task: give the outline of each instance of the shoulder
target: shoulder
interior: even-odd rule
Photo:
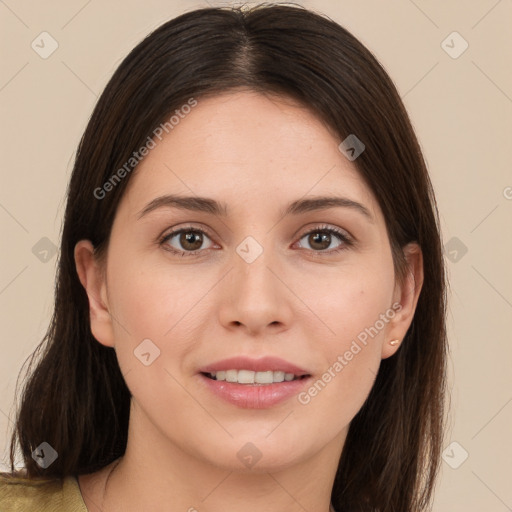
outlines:
[[[0,511],[5,512],[87,512],[76,478],[71,475],[63,479],[53,478],[27,478],[23,473],[19,472],[15,474],[9,473],[0,473]]]

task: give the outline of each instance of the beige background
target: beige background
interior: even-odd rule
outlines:
[[[305,0],[297,3],[324,13],[347,28],[373,52],[389,72],[405,102],[422,145],[437,194],[451,285],[449,313],[451,413],[445,445],[447,449],[436,496],[434,511],[474,511],[499,512],[512,509],[512,441],[512,380],[510,368],[512,361],[512,257],[512,72],[512,42],[510,36],[511,0],[448,1],[432,0],[355,1]],[[59,0],[47,1],[0,0],[2,61],[0,72],[1,150],[0,222],[2,238],[0,286],[1,335],[0,386],[0,439],[4,465],[7,460],[7,444],[16,378],[23,362],[44,335],[51,313],[56,258],[47,239],[58,246],[66,185],[70,174],[75,150],[97,98],[121,59],[150,31],[177,14],[199,7],[229,3],[155,0],[135,1]],[[41,58],[30,45],[45,30],[58,42],[58,49],[46,59]],[[449,35],[456,30],[470,46],[455,59],[442,48],[458,54],[464,41]]]

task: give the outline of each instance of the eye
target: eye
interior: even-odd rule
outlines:
[[[207,232],[202,229],[194,227],[184,227],[166,234],[159,242],[169,252],[182,256],[194,256],[202,252],[212,248],[213,243],[204,248],[205,239],[212,241]],[[314,228],[303,234],[299,241],[299,247],[304,248],[300,242],[305,238],[307,244],[309,244],[313,253],[320,253],[317,255],[331,255],[339,252],[345,250],[353,244],[351,237],[345,232],[337,228],[325,225],[321,225]],[[337,238],[340,243],[333,249],[326,251]]]
[[[314,252],[333,254],[345,249],[353,244],[348,234],[336,228],[323,225],[324,226],[318,226],[310,230],[303,235],[299,241],[299,242],[306,238],[306,243],[309,244]],[[325,251],[331,246],[331,243],[335,241],[336,238],[341,242],[333,249],[329,251]]]
[[[160,242],[169,251],[182,256],[191,256],[195,255],[205,248],[203,245],[205,238],[210,239],[207,233],[201,229],[188,227],[173,231],[165,235],[160,241]]]

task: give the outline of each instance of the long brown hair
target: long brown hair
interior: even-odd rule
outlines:
[[[129,172],[103,195],[97,192],[122,167],[172,113],[193,98],[197,99],[240,88],[290,97],[311,108],[342,140],[354,133],[365,145],[365,151],[353,162],[376,197],[384,215],[398,279],[403,278],[406,267],[402,248],[411,241],[420,244],[424,260],[424,281],[412,324],[395,356],[383,360],[371,392],[350,426],[332,489],[332,502],[337,511],[419,512],[430,508],[443,440],[446,351],[446,282],[437,209],[426,166],[411,123],[395,86],[376,58],[348,31],[325,16],[296,5],[262,4],[251,8],[205,8],[188,12],[163,24],[137,45],[121,63],[100,97],[81,140],[69,184],[56,283],[54,311],[48,331],[31,358],[18,410],[10,450],[12,472],[18,443],[21,450],[28,477],[77,475],[95,471],[123,455],[126,446],[131,395],[122,377],[114,351],[97,342],[90,331],[88,298],[75,269],[74,248],[78,240],[90,239],[101,256],[106,250],[117,206],[133,173]],[[57,450],[58,458],[43,471],[33,459],[31,453],[44,440]]]

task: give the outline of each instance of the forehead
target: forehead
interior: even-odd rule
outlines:
[[[339,139],[311,110],[286,97],[268,96],[252,91],[226,93],[205,99],[197,98],[197,104],[189,112],[173,119],[173,127],[159,139],[154,138],[156,145],[138,165],[126,193],[128,202],[136,209],[143,203],[165,193],[185,193],[189,195],[214,196],[223,202],[241,205],[246,201],[268,205],[287,202],[306,195],[339,194],[365,203],[376,216],[376,202],[355,166],[338,149]]]

